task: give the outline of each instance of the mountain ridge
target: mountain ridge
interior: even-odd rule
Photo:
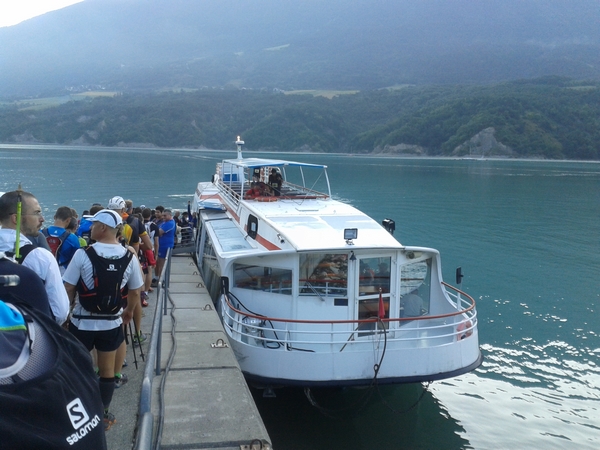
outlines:
[[[467,0],[424,0],[417,2],[402,0],[329,0],[325,3],[315,0],[265,0],[258,2],[247,0],[88,0],[0,30],[0,96],[38,95],[43,92],[58,92],[68,87],[95,84],[118,90],[153,89],[176,87],[226,86],[291,89],[374,89],[397,84],[423,84],[492,83],[505,80],[553,75],[594,79],[600,78],[600,9],[592,1],[576,0],[567,5],[558,0],[525,0],[507,5],[505,1],[472,2]]]

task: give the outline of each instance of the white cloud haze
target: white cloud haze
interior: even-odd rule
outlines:
[[[19,0],[15,1],[11,0],[0,0],[0,27],[12,26],[30,18],[52,11],[63,8],[82,1],[83,0]]]

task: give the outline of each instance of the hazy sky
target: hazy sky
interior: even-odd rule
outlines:
[[[11,26],[30,18],[83,1],[84,0],[0,0],[0,27]]]

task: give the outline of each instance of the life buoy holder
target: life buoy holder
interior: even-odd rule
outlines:
[[[277,201],[277,198],[272,196],[261,196],[256,198],[256,201],[261,202],[273,202]]]
[[[469,320],[459,323],[456,329],[457,335],[457,340],[462,340],[472,335],[473,330],[472,329],[472,322]]]

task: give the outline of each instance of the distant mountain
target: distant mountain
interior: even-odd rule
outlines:
[[[426,84],[487,83],[548,75],[566,76],[578,79],[600,79],[600,8],[595,0],[366,0],[87,0],[81,3],[0,30],[0,96],[38,95],[97,85],[110,89],[124,90],[174,88],[197,88],[203,86],[296,89],[370,89],[401,84]]]

